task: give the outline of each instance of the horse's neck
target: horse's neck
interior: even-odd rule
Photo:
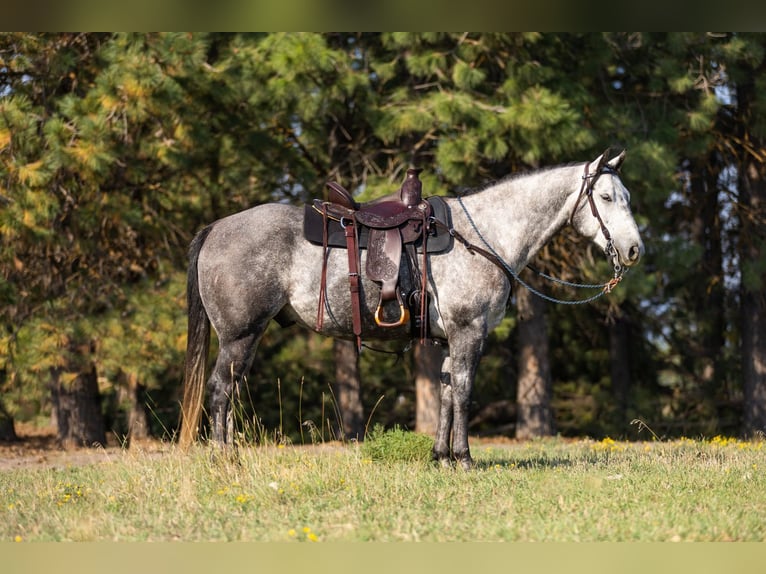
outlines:
[[[516,270],[523,268],[537,253],[567,222],[579,188],[581,167],[574,166],[557,168],[514,178],[497,184],[480,192],[463,198],[463,203],[484,239],[497,251],[510,266]],[[464,212],[458,207],[454,210],[459,213],[458,219],[481,247],[481,239],[477,237]]]

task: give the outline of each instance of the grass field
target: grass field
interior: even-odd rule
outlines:
[[[167,444],[161,453],[133,449],[107,453],[95,464],[0,471],[0,541],[292,541],[297,542],[360,541],[766,541],[766,443],[717,438],[710,440],[684,440],[669,442],[628,442],[550,439],[527,442],[472,442],[476,470],[444,469],[423,460],[396,460],[352,443],[240,448],[238,461],[214,459],[209,448],[200,447],[185,455]]]

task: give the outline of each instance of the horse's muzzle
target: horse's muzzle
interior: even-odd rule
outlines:
[[[643,244],[639,242],[630,246],[627,250],[623,256],[622,252],[620,255],[621,263],[626,266],[632,266],[638,263],[644,252],[644,248]]]
[[[634,245],[629,248],[628,254],[628,258],[631,263],[637,263],[640,258],[642,254],[643,250],[642,246]]]

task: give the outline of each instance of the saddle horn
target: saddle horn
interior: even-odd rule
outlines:
[[[422,202],[422,184],[417,175],[423,170],[419,168],[409,168],[406,173],[406,177],[400,189],[399,193],[400,201],[408,207],[416,206]]]

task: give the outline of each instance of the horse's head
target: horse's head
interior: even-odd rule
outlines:
[[[607,151],[592,162],[586,165],[582,177],[582,184],[571,215],[570,220],[577,232],[593,240],[612,260],[616,269],[636,265],[644,251],[644,246],[630,208],[630,193],[621,181],[618,171],[625,157],[625,150],[610,161]]]

